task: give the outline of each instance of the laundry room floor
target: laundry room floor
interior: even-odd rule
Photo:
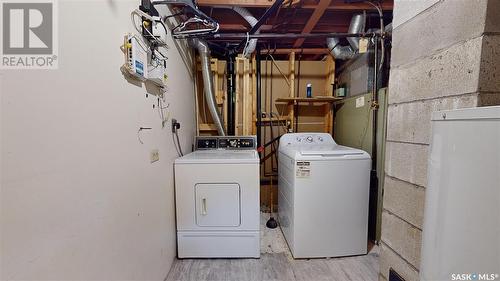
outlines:
[[[318,259],[293,259],[279,227],[273,230],[265,227],[269,214],[261,213],[261,259],[193,259],[175,260],[165,281],[261,281],[324,281],[328,280],[337,281],[378,281],[379,260],[378,247],[373,245],[368,255],[342,258]]]

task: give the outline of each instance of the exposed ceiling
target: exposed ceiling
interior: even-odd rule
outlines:
[[[379,21],[378,14],[372,5],[364,2],[350,3],[344,0],[296,0],[287,2],[273,15],[268,19],[260,29],[260,33],[302,33],[347,32],[351,19],[354,14],[366,11],[367,15],[367,29],[374,27],[379,27]],[[250,26],[242,17],[232,10],[219,7],[223,6],[239,6],[247,8],[258,20],[275,1],[269,0],[198,0],[197,4],[205,13],[219,22],[220,26],[220,33],[244,33],[250,30]],[[321,59],[327,50],[324,38],[298,38],[300,39],[258,40],[264,44],[265,48],[276,49],[276,54],[287,54],[293,49],[298,53],[302,52],[304,59]],[[380,3],[384,14],[385,24],[392,22],[393,0],[385,0]],[[213,40],[221,44],[227,44],[238,43],[242,40]]]

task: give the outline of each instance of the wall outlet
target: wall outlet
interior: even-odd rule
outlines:
[[[159,153],[159,149],[153,149],[152,151],[151,149],[150,156],[150,162],[153,163],[157,161],[159,161],[160,157]]]

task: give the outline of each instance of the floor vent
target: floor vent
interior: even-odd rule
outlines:
[[[390,268],[389,273],[389,280],[387,281],[404,281],[406,280],[402,278],[394,269]]]

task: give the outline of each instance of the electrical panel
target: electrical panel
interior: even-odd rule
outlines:
[[[231,150],[235,149],[240,150],[256,150],[256,138],[253,136],[242,136],[244,137],[237,136],[217,137],[213,137],[207,136],[209,137],[196,137],[196,150],[209,150],[214,149]]]

